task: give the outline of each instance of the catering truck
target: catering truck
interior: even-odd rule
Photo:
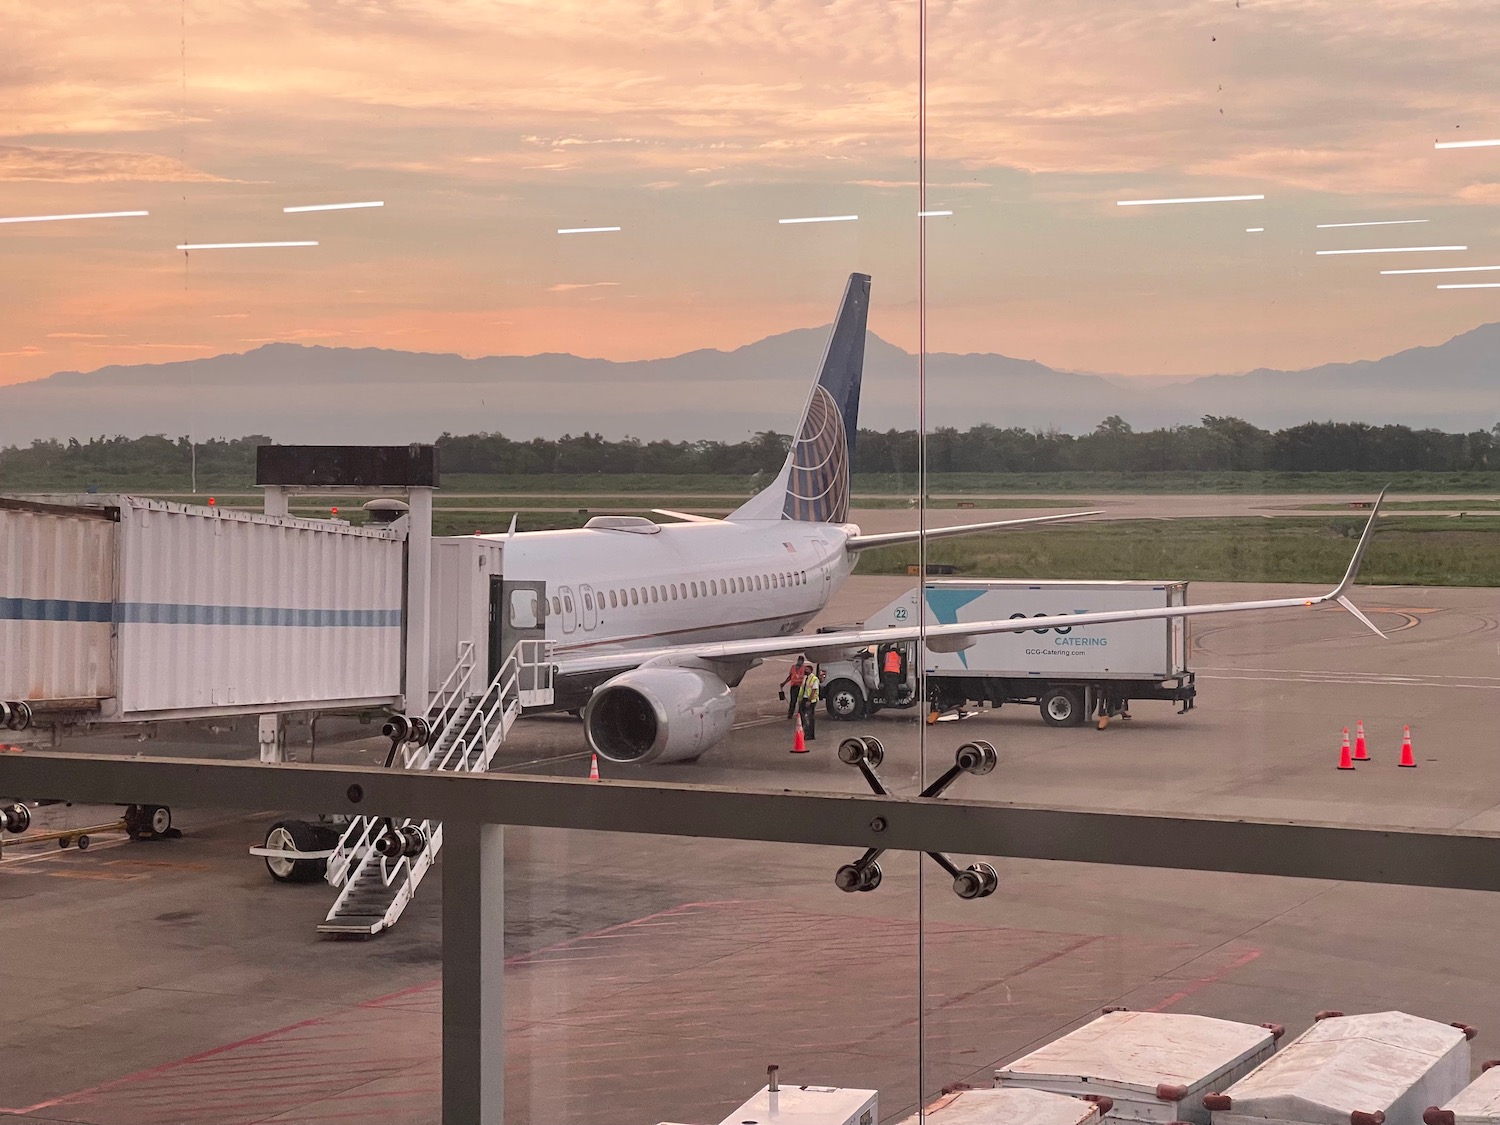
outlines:
[[[1161,700],[1178,704],[1183,715],[1195,705],[1194,675],[1187,667],[1187,626],[1181,618],[977,635],[969,646],[951,653],[922,649],[926,675],[926,702],[932,712],[950,711],[971,702],[998,707],[1006,703],[1037,704],[1043,721],[1052,726],[1075,726],[1096,715],[1102,730],[1112,716],[1128,716],[1132,701]],[[897,598],[865,623],[866,628],[909,626],[923,613],[929,625],[1185,605],[1186,582],[987,580],[934,580]],[[853,721],[883,708],[910,708],[919,702],[917,643],[910,641],[870,647],[848,659],[823,661],[823,694],[830,717]]]

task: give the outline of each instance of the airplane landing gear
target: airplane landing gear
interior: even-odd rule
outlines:
[[[922,791],[921,797],[937,797],[962,773],[983,776],[993,771],[998,763],[998,756],[993,744],[976,740],[959,746],[955,754],[955,764]],[[998,874],[990,863],[974,863],[961,871],[944,853],[928,852],[929,856],[953,878],[953,891],[964,901],[991,896],[998,889]],[[873,791],[878,795],[889,795],[874,771],[884,761],[884,749],[877,738],[866,736],[846,739],[839,745],[837,753],[841,761],[860,770]],[[836,872],[834,881],[838,889],[847,893],[872,891],[880,885],[882,876],[878,860],[885,849],[871,848],[855,862],[841,866]]]

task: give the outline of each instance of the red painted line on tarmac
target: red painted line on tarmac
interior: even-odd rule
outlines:
[[[1252,949],[1208,976],[1199,978],[1159,1003],[1143,1010],[1150,1012],[1161,1012],[1207,987],[1222,980],[1232,972],[1253,962],[1263,954],[1261,949]]]
[[[441,984],[440,978],[359,1003],[334,1013],[313,1017],[141,1070],[119,1078],[22,1107],[0,1106],[0,1114],[26,1115],[153,1078],[178,1068],[205,1061],[234,1050],[263,1043],[290,1032],[324,1026],[354,1011],[367,1011],[406,997],[437,990]],[[696,914],[711,908],[738,905],[741,900],[715,900],[686,903],[582,935],[571,937],[526,953],[514,955],[503,960],[506,966],[521,965],[550,952],[565,949],[578,942],[680,914]]]

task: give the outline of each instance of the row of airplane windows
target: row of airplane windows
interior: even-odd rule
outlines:
[[[717,596],[737,592],[746,592],[805,585],[807,580],[805,571],[755,575],[653,586],[625,588],[607,591],[609,609],[692,598]],[[573,612],[572,593],[566,590],[551,597],[553,614],[563,614],[565,606],[569,613]],[[591,612],[596,609],[593,591],[583,589],[584,610]],[[603,609],[606,592],[599,592],[597,608]]]

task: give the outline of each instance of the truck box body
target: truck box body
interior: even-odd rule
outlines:
[[[1107,1012],[1090,1023],[995,1071],[997,1087],[1018,1087],[1071,1095],[1094,1094],[1114,1101],[1108,1120],[1164,1123],[1182,1121],[1209,1125],[1209,1115],[1201,1100],[1204,1093],[1222,1089],[1274,1054],[1276,1031],[1258,1026],[1186,1014],[1119,1011]]]
[[[1066,630],[980,635],[971,647],[956,653],[925,653],[928,674],[1015,678],[1055,676],[1102,679],[1162,679],[1182,674],[1188,668],[1185,620],[1179,619],[1108,624]],[[920,592],[928,625],[1076,613],[1155,608],[1186,605],[1186,582],[1105,582],[1008,580],[939,580],[926,583]],[[920,594],[915,589],[866,622],[869,628],[915,624]]]
[[[0,559],[0,699],[30,701],[38,712],[83,710],[100,719],[126,721],[395,702],[401,694],[405,535],[397,531],[185,505],[120,495],[87,495],[0,503]]]
[[[1465,1030],[1396,1011],[1324,1018],[1283,1048],[1276,1056],[1222,1092],[1227,1104],[1213,1110],[1213,1125],[1347,1125],[1354,1113],[1392,1125],[1420,1125],[1425,1108],[1453,1099],[1468,1081],[1471,1057]]]

